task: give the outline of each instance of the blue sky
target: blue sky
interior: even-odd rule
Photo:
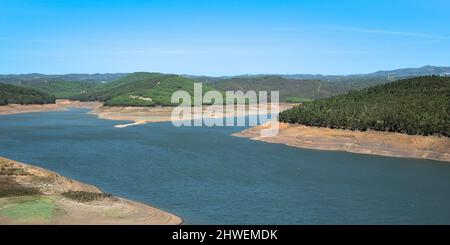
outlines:
[[[50,74],[75,73],[154,71],[171,73],[222,75],[270,73],[301,73],[342,74],[372,72],[378,70],[428,65],[450,66],[450,2],[445,0],[350,1],[330,1],[312,0],[282,1],[249,0],[233,1],[175,1],[167,0],[155,1],[131,0],[127,1],[27,0],[0,0],[0,74],[37,72]]]

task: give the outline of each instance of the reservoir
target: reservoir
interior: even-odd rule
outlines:
[[[187,224],[450,224],[450,163],[418,159],[397,158],[328,151],[307,150],[235,137],[230,135],[246,127],[175,127],[170,123],[153,123],[118,129],[115,125],[130,122],[102,120],[82,109],[72,109],[64,112],[46,112],[0,116],[0,156],[46,168],[71,178],[95,185],[112,194],[145,203],[173,213],[183,218]]]

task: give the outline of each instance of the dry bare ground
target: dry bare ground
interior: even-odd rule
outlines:
[[[104,106],[93,109],[90,113],[98,116],[99,118],[111,120],[120,120],[133,121],[134,123],[122,125],[117,125],[117,127],[122,128],[128,126],[154,122],[168,122],[172,121],[172,112],[175,107],[119,107],[121,106],[109,107]],[[295,104],[289,103],[280,103],[278,108],[272,108],[270,104],[267,107],[267,112],[261,110],[261,106],[256,104],[247,105],[243,107],[243,110],[227,111],[224,107],[215,105],[213,106],[203,106],[201,111],[204,112],[198,115],[193,113],[195,109],[190,107],[186,108],[188,110],[192,109],[191,116],[192,119],[199,119],[203,117],[216,118],[220,118],[237,116],[254,115],[273,113],[278,113],[288,108],[292,108]],[[207,111],[213,111],[213,110],[220,113],[202,114]],[[222,114],[218,111],[222,110]]]
[[[274,137],[261,137],[259,132],[267,126],[265,125],[251,128],[233,135],[240,137],[244,137],[271,143],[277,143],[302,148],[322,150],[344,151],[358,153],[397,157],[420,158],[444,161],[450,161],[450,138],[446,137],[430,136],[409,135],[397,133],[373,131],[364,131],[366,132],[337,129],[311,127],[300,125],[280,123],[280,130],[278,136]]]
[[[47,170],[0,157],[0,224],[143,224],[157,224],[176,225],[182,223],[182,219],[170,213],[136,202],[104,194],[99,188],[73,180]],[[68,197],[65,193],[82,193],[83,195],[96,193],[101,197],[94,200],[83,201]]]
[[[74,101],[62,99],[58,99],[55,104],[48,104],[40,105],[36,104],[26,105],[13,104],[2,106],[0,106],[0,115],[16,114],[23,113],[41,112],[52,111],[64,111],[71,107],[74,108],[79,108],[94,109],[102,106],[102,102],[88,102]]]

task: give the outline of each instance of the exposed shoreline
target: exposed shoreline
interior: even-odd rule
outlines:
[[[99,188],[74,180],[70,179],[48,170],[41,168],[0,157],[0,195],[0,214],[0,224],[122,224],[137,225],[179,225],[183,223],[182,218],[156,208],[140,203],[122,198],[110,196],[97,200],[85,202],[74,200],[63,195],[69,191],[104,194]],[[30,214],[22,217],[14,209],[23,211],[29,209],[31,204],[33,208],[39,205],[44,206],[43,210],[32,210]],[[47,217],[42,214],[48,213],[49,206],[52,210],[51,217]]]
[[[130,126],[139,125],[147,123],[164,122],[172,122],[172,110],[176,107],[130,107],[116,106],[112,107],[104,106],[94,108],[94,109],[88,113],[98,116],[100,119],[114,120],[132,121],[135,123],[116,125],[117,128],[124,128]],[[245,106],[245,110],[237,110],[235,116],[254,115],[259,115],[270,113],[278,113],[292,107],[296,104],[288,103],[280,103],[279,108],[271,108],[270,103],[267,108],[267,113],[259,110],[260,106],[256,104],[253,104]],[[234,113],[227,112],[226,110],[221,113],[209,115],[208,119],[215,119],[228,117],[232,117]],[[193,113],[194,109],[189,107],[188,110],[192,110],[191,119],[196,120],[206,116],[200,114],[198,115]],[[212,107],[204,105],[202,109],[203,114],[207,108],[212,109],[216,109],[216,111],[220,111],[223,106],[214,106]]]
[[[39,112],[58,111],[65,111],[69,108],[76,108],[93,109],[98,108],[102,106],[102,102],[95,102],[97,101],[89,102],[75,101],[63,99],[59,99],[53,104],[30,104],[28,105],[12,104],[0,106],[0,115],[8,115],[12,114],[31,113]]]
[[[356,153],[394,157],[413,158],[417,158],[434,160],[450,162],[450,138],[446,137],[410,135],[389,132],[371,131],[356,131],[337,129],[311,127],[284,123],[280,123],[280,127],[279,134],[274,137],[261,137],[260,133],[262,129],[268,127],[264,125],[255,127],[233,134],[234,136],[248,138],[270,143],[284,144],[290,146],[308,149],[334,151],[342,151]]]
[[[160,107],[156,106],[148,107],[116,106],[103,106],[102,102],[95,101],[89,102],[77,101],[62,99],[58,99],[55,104],[50,104],[38,105],[34,104],[30,105],[24,105],[12,104],[4,106],[0,106],[0,115],[4,115],[41,112],[54,111],[66,111],[70,108],[79,108],[90,109],[89,114],[96,115],[98,118],[107,120],[130,121],[133,123],[115,125],[116,128],[125,128],[131,126],[140,125],[148,123],[163,122],[172,122],[172,110],[176,107],[164,106]],[[278,108],[271,108],[270,103],[267,107],[267,112],[260,111],[261,107],[256,104],[246,105],[243,110],[237,110],[235,115],[225,110],[221,113],[213,114],[208,116],[209,119],[215,119],[235,116],[254,115],[260,115],[270,113],[278,113],[281,111],[291,108],[296,104],[292,103],[280,103]],[[213,109],[217,112],[221,110],[223,106],[212,106],[204,105],[201,111],[204,113],[208,109]],[[191,107],[185,109],[192,109],[191,119],[196,120],[205,117],[201,114],[194,114],[193,107]]]

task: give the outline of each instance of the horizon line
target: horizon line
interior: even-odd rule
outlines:
[[[450,65],[445,66],[423,65],[424,66],[412,67],[402,67],[398,68],[377,70],[372,72],[364,73],[358,73],[336,74],[312,73],[248,73],[229,75],[216,75],[200,74],[178,73],[167,72],[149,71],[144,71],[120,72],[96,72],[92,73],[86,72],[80,72],[58,73],[42,73],[38,72],[20,73],[0,73],[0,76],[26,75],[34,75],[32,74],[41,75],[53,76],[74,75],[93,75],[100,74],[98,75],[111,74],[130,74],[143,72],[148,73],[156,73],[172,75],[187,76],[195,76],[202,77],[200,76],[211,77],[228,77],[251,76],[275,76],[279,75],[288,76],[302,75],[321,76],[342,76],[367,75],[379,72],[385,72],[398,70],[405,69],[418,69],[427,67],[446,68],[450,68]]]

